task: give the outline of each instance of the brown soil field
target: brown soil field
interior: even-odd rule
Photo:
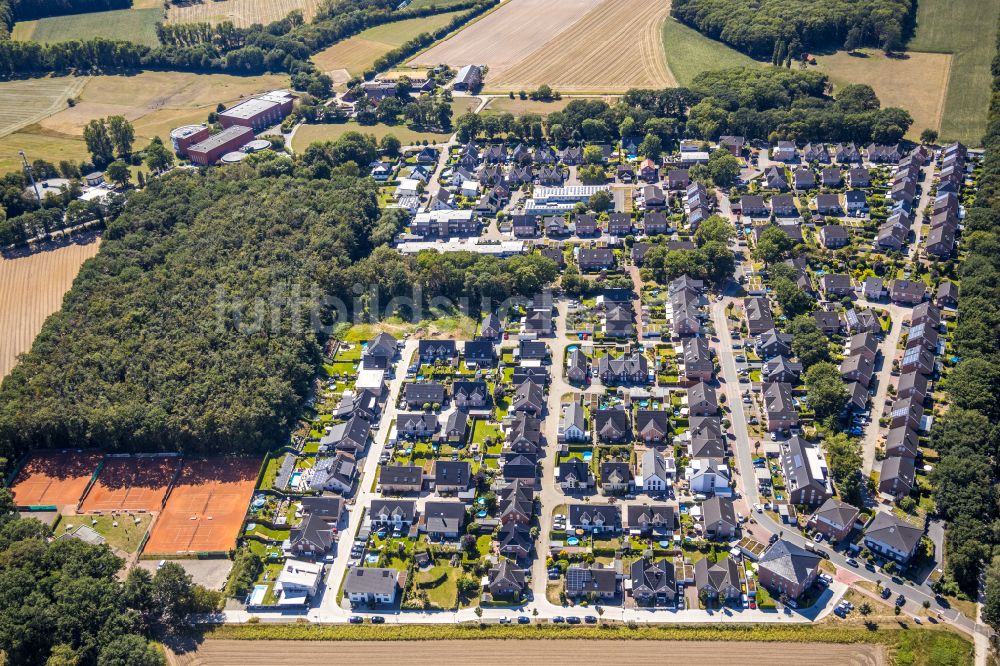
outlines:
[[[27,256],[12,258],[0,257],[0,356],[0,379],[8,374],[15,364],[17,355],[28,351],[34,339],[48,316],[60,308],[64,294],[68,291],[83,262],[97,253],[99,243],[95,237],[90,242],[83,244],[71,244],[49,250],[41,250]]]
[[[820,70],[829,75],[834,84],[834,95],[841,86],[851,83],[860,83],[872,86],[884,107],[895,106],[908,110],[914,120],[907,138],[917,139],[924,128],[940,130],[953,58],[952,54],[909,52],[900,57],[887,58],[881,52],[874,50],[862,50],[859,55],[851,55],[844,51],[817,57],[817,63]]]
[[[567,29],[600,4],[600,0],[567,0],[557,3],[546,0],[508,0],[504,5],[452,36],[413,58],[412,63],[431,66],[443,63],[459,67],[468,64],[489,65],[488,83],[501,76],[506,70],[535,53],[556,36]]]
[[[102,457],[101,453],[91,452],[39,452],[32,455],[22,468],[12,484],[11,488],[18,506],[56,506],[58,511],[74,510]]]
[[[306,22],[310,22],[322,0],[206,0],[200,2],[194,1],[183,4],[171,4],[167,14],[167,23],[182,23],[201,22],[218,23],[229,20],[238,27],[247,27],[254,23],[265,24],[285,18],[292,10],[301,10]]]
[[[168,652],[168,662],[175,666],[241,666],[326,663],[335,655],[337,664],[361,665],[403,662],[409,666],[440,666],[443,654],[470,654],[469,661],[481,666],[507,666],[513,660],[527,664],[545,664],[549,666],[578,666],[587,654],[600,655],[600,663],[609,666],[633,666],[638,663],[677,664],[698,664],[702,666],[731,666],[735,664],[762,663],[772,666],[820,666],[861,665],[881,666],[887,663],[885,651],[881,646],[796,643],[701,642],[569,640],[548,641],[540,640],[502,641],[498,640],[409,642],[404,645],[388,642],[251,641],[209,639],[203,642],[196,651],[176,655]]]
[[[667,67],[661,37],[662,24],[669,14],[670,2],[652,3],[642,0],[605,0],[600,5],[523,60],[499,73],[490,72],[484,87],[488,90],[532,90],[545,83],[562,92],[618,92],[633,88],[660,88],[678,85]]]
[[[81,513],[95,513],[113,511],[158,511],[162,508],[163,500],[179,463],[179,457],[131,457],[111,457],[107,458],[94,484],[81,505]]]
[[[155,554],[227,551],[233,547],[242,525],[260,468],[261,461],[243,458],[217,458],[202,460],[184,460],[181,472],[153,529],[144,551]]]

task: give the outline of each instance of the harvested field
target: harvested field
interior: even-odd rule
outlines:
[[[106,458],[97,479],[81,505],[81,513],[96,513],[114,511],[159,511],[162,507],[163,501],[180,461],[179,457],[143,456],[131,456],[127,457],[110,457]]]
[[[34,339],[48,316],[60,308],[64,294],[68,291],[83,262],[97,253],[99,243],[96,237],[90,236],[87,243],[73,243],[49,249],[41,249],[29,255],[9,258],[0,256],[0,330],[5,331],[0,337],[0,379],[8,374],[16,363],[17,355],[28,351]]]
[[[285,18],[289,13],[295,10],[302,11],[305,21],[310,22],[322,0],[208,0],[201,2],[194,1],[181,4],[171,4],[167,14],[167,23],[173,24],[178,23],[206,22],[214,24],[229,20],[238,27],[247,27],[255,23],[265,24]]]
[[[622,92],[630,88],[659,88],[678,85],[667,66],[663,50],[661,34],[663,24],[669,13],[670,2],[652,3],[641,0],[605,0],[600,5],[523,60],[497,74],[491,71],[484,88],[491,90],[532,90],[545,83],[562,92]]]
[[[261,463],[257,460],[242,458],[217,458],[202,460],[185,460],[178,478],[171,491],[163,511],[159,516],[144,550],[145,553],[162,554],[227,551],[234,546],[252,495]]]
[[[917,140],[922,130],[927,128],[940,130],[944,111],[952,58],[951,54],[910,52],[899,58],[887,58],[879,50],[861,50],[858,55],[851,55],[843,51],[816,57],[819,69],[829,75],[835,86],[834,95],[838,88],[851,83],[860,83],[872,86],[884,107],[895,106],[908,110],[914,120],[907,138]]]
[[[441,654],[461,654],[473,649],[477,666],[505,666],[510,663],[512,650],[518,661],[529,664],[545,663],[549,666],[578,666],[582,654],[601,654],[601,663],[610,666],[633,666],[637,663],[688,664],[728,666],[732,664],[763,663],[779,666],[884,665],[887,661],[884,647],[871,645],[843,645],[795,643],[619,641],[605,640],[525,640],[516,642],[493,640],[469,642],[445,640],[410,642],[405,645],[405,662],[412,666],[436,666],[441,663]],[[180,655],[169,654],[169,662],[178,666],[194,666],[202,664],[244,666],[286,664],[321,663],[335,653],[339,664],[354,664],[391,663],[399,660],[401,646],[389,642],[250,641],[208,639],[201,643],[196,651]]]
[[[327,73],[345,69],[352,75],[359,75],[372,66],[375,60],[409,40],[424,32],[432,32],[448,24],[457,13],[450,12],[430,16],[394,22],[367,29],[358,34],[315,54],[312,59],[316,66]]]
[[[90,77],[67,77],[0,84],[0,128],[7,117],[16,123],[7,137],[0,132],[0,173],[20,168],[19,150],[25,150],[30,159],[43,159],[56,163],[64,159],[78,162],[87,159],[88,153],[82,137],[83,128],[91,119],[122,114],[134,123],[137,148],[142,148],[155,135],[167,140],[171,128],[204,120],[220,101],[229,104],[245,96],[288,86],[289,78],[284,75],[236,76],[224,74],[148,71],[132,75],[106,75]],[[53,105],[42,105],[41,99],[31,102],[32,86],[52,86],[54,82],[71,86],[66,96],[78,97],[76,106],[68,108],[63,100]],[[9,86],[23,86],[25,91],[20,97],[40,107],[22,118],[18,113],[17,98],[4,95]]]
[[[505,4],[452,36],[413,58],[412,63],[431,66],[443,63],[455,66],[470,64],[488,65],[490,69],[487,79],[489,85],[507,70],[538,51],[557,35],[571,26],[600,4],[600,0],[568,0],[555,4],[547,0],[509,0]]]
[[[316,124],[306,124],[299,126],[296,130],[292,140],[291,147],[296,151],[302,151],[314,142],[322,142],[335,140],[347,132],[352,131],[374,136],[378,140],[387,135],[393,135],[406,145],[425,140],[431,143],[443,143],[448,141],[453,132],[438,133],[413,130],[404,125],[391,125],[381,124],[361,126],[354,122],[346,123]]]
[[[76,97],[88,81],[90,77],[49,77],[45,78],[0,82],[0,137],[5,136],[66,108],[68,99]]]
[[[17,506],[55,506],[61,510],[67,507],[71,510],[75,508],[101,460],[102,454],[95,452],[52,452],[34,453],[18,474],[11,486]]]

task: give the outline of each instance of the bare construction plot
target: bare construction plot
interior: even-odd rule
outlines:
[[[600,662],[609,666],[633,666],[638,663],[677,664],[698,664],[702,666],[730,666],[734,664],[764,663],[773,666],[829,666],[833,664],[860,666],[882,666],[888,662],[882,646],[772,642],[623,641],[603,640],[502,640],[392,642],[252,641],[208,639],[199,644],[197,650],[179,655],[169,654],[169,662],[177,666],[213,665],[218,666],[279,666],[287,664],[328,663],[331,654],[337,654],[336,663],[348,666],[399,662],[402,653],[408,666],[440,666],[443,654],[474,654],[476,666],[506,666],[514,659],[522,663],[552,666],[578,666],[583,654],[601,654]]]
[[[562,92],[618,92],[633,88],[660,88],[678,85],[666,64],[661,37],[661,27],[669,13],[670,3],[651,3],[644,0],[605,0],[582,19],[551,39],[542,47],[515,65],[505,68],[499,73],[490,72],[485,84],[486,90],[531,90],[545,83]]]
[[[442,63],[457,66],[476,64],[489,66],[488,82],[501,77],[506,70],[535,53],[556,36],[584,17],[588,12],[601,4],[599,0],[570,0],[554,3],[549,0],[509,0],[506,4],[447,39],[415,57],[411,64],[432,66]]]

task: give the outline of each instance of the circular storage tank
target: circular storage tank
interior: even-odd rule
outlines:
[[[237,163],[243,160],[247,155],[247,153],[237,151],[233,151],[225,154],[221,158],[221,163],[226,164],[232,164]]]
[[[256,139],[245,144],[241,149],[244,153],[253,153],[272,148],[271,147],[271,142],[263,139]]]

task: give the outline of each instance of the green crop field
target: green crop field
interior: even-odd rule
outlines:
[[[916,34],[907,47],[911,50],[953,54],[940,132],[942,140],[960,140],[971,145],[979,145],[984,132],[991,85],[990,65],[995,53],[995,31],[1000,12],[1000,4],[994,0],[921,0],[918,5]]]
[[[36,41],[43,43],[53,43],[77,39],[89,39],[99,37],[131,41],[152,46],[158,45],[155,27],[156,23],[163,20],[164,12],[160,8],[140,9],[130,9],[53,17],[17,23],[12,34],[15,39]]]
[[[711,39],[668,16],[664,21],[662,31],[662,41],[667,65],[679,85],[684,86],[689,85],[695,76],[704,71],[743,66],[754,67],[762,64],[718,41]]]

